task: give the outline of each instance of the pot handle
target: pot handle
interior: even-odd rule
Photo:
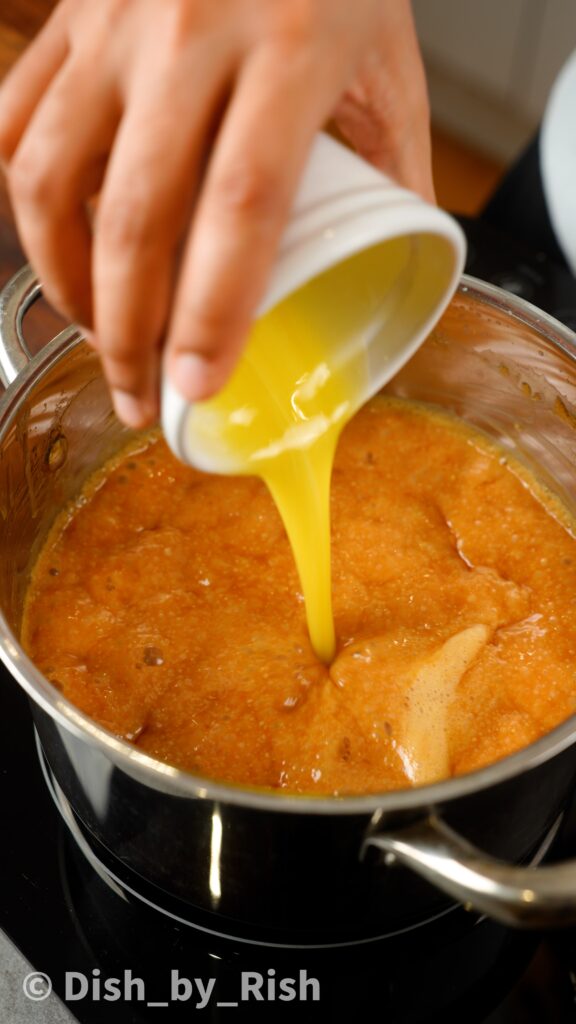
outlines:
[[[0,294],[0,378],[5,386],[9,385],[28,364],[31,357],[22,332],[22,321],[27,311],[41,293],[41,286],[30,266],[25,266],[10,280]]]
[[[363,854],[371,847],[377,849],[387,867],[399,863],[409,868],[460,902],[507,925],[531,928],[555,928],[576,923],[576,859],[541,867],[517,867],[493,858],[476,848],[437,817],[433,816],[397,831],[371,835],[365,840]]]

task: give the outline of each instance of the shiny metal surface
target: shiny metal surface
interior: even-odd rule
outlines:
[[[0,380],[4,386],[8,386],[27,366],[31,358],[26,346],[22,330],[22,322],[26,311],[40,293],[41,288],[30,267],[24,266],[8,283],[0,294],[0,322],[2,326],[2,344],[0,348]]]
[[[575,919],[576,860],[541,868],[512,866],[489,857],[452,830],[441,820],[432,816],[426,820],[389,835],[383,835],[367,840],[366,849],[372,846],[381,852],[388,867],[398,863],[408,866],[457,899],[508,925],[542,928],[573,924]]]
[[[489,887],[491,915],[531,924],[513,887],[527,888],[523,874],[504,878],[487,865],[484,874],[472,843],[490,856],[516,862],[529,859],[551,827],[572,791],[576,774],[576,721],[572,718],[527,749],[470,775],[409,791],[340,798],[288,797],[202,779],[155,761],[98,726],[71,705],[36,669],[18,643],[26,584],[34,558],[57,512],[77,491],[88,474],[130,437],[114,417],[96,356],[73,328],[53,340],[16,378],[0,404],[0,654],[31,698],[37,729],[54,777],[90,836],[137,875],[197,910],[246,928],[272,929],[312,939],[329,931],[333,940],[389,933],[439,913],[447,899],[438,890],[479,906]],[[467,278],[433,335],[386,390],[450,408],[494,437],[539,471],[539,477],[573,506],[576,500],[576,368],[572,333],[533,307],[491,286]],[[529,869],[539,913],[550,913],[550,922],[576,918],[576,864],[547,869],[540,890],[540,869]],[[11,376],[27,357],[21,329],[23,308],[36,290],[26,274],[0,303],[0,328],[5,376]],[[450,831],[430,831],[430,816]],[[549,887],[554,871],[559,885]]]

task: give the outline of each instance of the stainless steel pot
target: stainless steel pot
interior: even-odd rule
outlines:
[[[413,790],[337,799],[286,796],[211,782],[155,761],[83,716],[41,675],[18,644],[24,594],[31,566],[55,514],[78,489],[89,472],[122,444],[129,434],[114,417],[97,359],[75,328],[65,330],[30,361],[22,335],[23,316],[40,289],[28,271],[22,271],[0,295],[0,367],[9,388],[0,405],[0,634],[2,659],[30,697],[46,775],[65,819],[92,861],[112,883],[210,932],[281,945],[339,945],[395,934],[449,912],[454,899],[515,925],[557,925],[576,920],[576,861],[536,868],[572,791],[576,775],[576,718],[569,720],[530,747],[479,772]],[[576,339],[572,333],[529,304],[479,281],[466,279],[437,329],[388,390],[451,408],[539,468],[539,476],[573,505],[576,490]]]

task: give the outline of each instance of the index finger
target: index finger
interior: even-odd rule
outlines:
[[[326,63],[282,60],[271,46],[263,47],[252,56],[241,73],[211,159],[183,259],[166,350],[166,369],[177,389],[191,402],[206,398],[221,388],[236,362],[264,288],[314,134],[334,104],[335,76],[327,71]]]

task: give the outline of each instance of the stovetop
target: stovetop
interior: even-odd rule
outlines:
[[[522,298],[550,314],[576,332],[576,280],[567,270],[557,264],[545,253],[529,249],[480,220],[463,217],[457,217],[466,234],[468,250],[465,271],[474,276],[494,284]]]
[[[199,936],[191,928],[173,922],[114,891],[91,868],[76,847],[51,800],[39,765],[28,702],[16,683],[2,669],[0,687],[3,714],[0,723],[0,801],[4,826],[0,854],[0,926],[31,964],[18,980],[21,1021],[27,1020],[22,986],[31,971],[44,973],[79,1024],[101,1024],[103,1016],[111,1024],[144,1024],[159,1020],[193,1020],[196,1012],[208,1021],[293,1022],[314,1024],[352,1014],[365,1021],[376,1012],[385,1024],[410,1024],[453,1020],[491,1024],[562,1024],[576,1019],[571,967],[576,968],[576,931],[547,936],[512,931],[455,909],[429,943],[408,938],[400,947],[383,940],[358,949],[317,953],[235,948],[234,944]],[[264,999],[242,1000],[243,975],[247,986],[256,975],[262,977]],[[35,975],[27,983],[33,996],[43,996],[47,986]],[[291,991],[280,987],[281,979],[295,979],[297,998],[279,1000]],[[307,999],[298,998],[301,977]]]
[[[401,942],[385,940],[341,951],[279,951],[256,947],[247,949],[207,937],[113,891],[80,854],[49,795],[38,760],[28,700],[3,668],[0,672],[0,805],[3,825],[0,846],[0,928],[10,941],[4,963],[0,952],[0,978],[10,968],[9,986],[0,987],[0,1021],[77,1021],[81,1024],[144,1024],[158,1020],[217,1020],[313,1023],[350,1018],[364,1021],[374,1017],[385,1024],[434,1024],[439,1021],[493,1024],[563,1024],[576,1021],[576,929],[543,935],[513,931],[455,908],[429,935],[409,936]],[[576,329],[576,281],[545,258],[506,241],[482,223],[463,221],[470,245],[467,271],[522,295]],[[576,799],[566,818],[556,856],[576,856]],[[50,987],[65,1002],[68,1013],[54,1001],[54,994],[43,1000]],[[19,949],[30,966],[16,958]]]

